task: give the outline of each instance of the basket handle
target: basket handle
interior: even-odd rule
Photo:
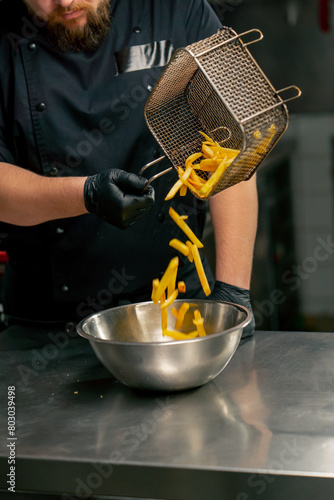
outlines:
[[[292,86],[287,87],[278,91],[275,91],[278,96],[280,97],[280,101],[271,106],[264,109],[252,115],[247,117],[240,121],[242,125],[246,123],[246,122],[259,116],[269,111],[270,111],[279,106],[281,106],[287,102],[297,98],[302,94],[301,90],[296,86],[292,85]],[[279,94],[290,89],[294,89],[297,91],[296,95],[290,97],[290,98],[283,100],[280,96]]]
[[[283,98],[283,103],[293,100],[301,96],[302,92],[301,91],[297,86],[293,85],[284,88],[277,91],[276,90],[276,94],[279,95],[284,92],[292,89],[296,90],[296,94],[284,100]]]
[[[245,43],[242,42],[244,46],[246,46],[251,45],[251,44],[259,41],[263,39],[263,33],[258,29],[254,29],[247,31],[237,36],[240,37],[246,35],[253,32],[255,33],[256,31],[259,35],[258,38],[255,39],[249,42]]]
[[[233,41],[251,33],[258,33],[259,36],[255,39],[251,41],[246,43],[241,43],[245,46],[247,46],[263,39],[263,33],[258,29],[252,29],[247,31],[240,34],[238,34],[229,39],[219,43],[213,47],[211,47],[199,53],[194,55],[198,58],[222,46],[232,42]]]
[[[173,170],[172,166],[154,175],[149,179],[145,185],[143,192],[145,192],[151,183],[151,182],[160,177]],[[166,158],[166,156],[164,155],[143,166],[139,172],[137,176],[141,177],[145,170],[150,167],[156,164]]]

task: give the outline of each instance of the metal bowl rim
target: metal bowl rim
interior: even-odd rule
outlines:
[[[103,314],[109,310],[115,310],[133,306],[153,304],[152,301],[134,303],[118,306],[97,312],[85,318],[78,323],[76,327],[77,333],[82,337],[90,341],[114,345],[143,346],[161,346],[182,345],[196,342],[207,341],[210,339],[229,334],[235,330],[240,328],[244,328],[251,322],[252,314],[247,308],[241,305],[230,302],[201,299],[193,299],[193,302],[200,303],[218,303],[231,305],[246,313],[246,318],[238,324],[222,332],[213,333],[203,337],[197,337],[192,339],[180,340],[173,340],[165,342],[133,342],[96,338],[87,333],[83,329],[83,325],[90,319]],[[191,303],[192,299],[177,299],[174,303],[187,302]]]

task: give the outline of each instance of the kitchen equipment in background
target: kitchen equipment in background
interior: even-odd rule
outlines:
[[[190,301],[190,312],[198,308],[203,318],[207,336],[181,341],[175,341],[162,335],[160,307],[148,302],[120,306],[96,313],[81,321],[77,326],[78,333],[89,341],[99,360],[116,378],[129,387],[146,390],[173,391],[183,390],[201,386],[216,377],[225,367],[238,347],[243,329],[251,320],[251,313],[245,308],[235,304],[203,300]],[[193,315],[185,316],[184,326],[185,332],[195,329],[192,321]],[[177,309],[185,302],[177,299],[172,305]],[[174,324],[175,318],[169,310],[169,323]]]
[[[301,0],[286,0],[286,9],[287,21],[290,26],[295,26],[297,25],[300,14],[302,8],[302,4]]]
[[[324,32],[329,32],[331,29],[330,19],[331,17],[331,1],[329,0],[318,0],[319,10],[319,23],[320,29]]]
[[[202,138],[198,131],[204,132],[225,147],[240,150],[239,154],[214,186],[205,199],[239,182],[249,179],[286,130],[288,123],[287,102],[300,96],[301,92],[298,87],[292,86],[276,91],[250,53],[247,46],[263,38],[262,31],[255,29],[238,34],[230,28],[224,27],[212,36],[183,48],[177,50],[153,90],[146,104],[145,117],[150,130],[175,168],[184,166],[186,160],[191,154],[202,151]],[[258,37],[246,43],[241,38],[253,33]],[[166,156],[164,156],[141,168],[140,175],[150,166]],[[210,173],[195,171],[205,180],[209,179]],[[170,170],[168,169],[149,180],[149,182]],[[290,96],[282,100],[282,93],[288,92]]]

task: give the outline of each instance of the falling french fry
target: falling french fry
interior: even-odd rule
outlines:
[[[188,246],[179,240],[175,238],[174,238],[169,242],[169,246],[170,246],[181,253],[185,256],[188,256],[190,250]]]
[[[200,312],[197,308],[194,312],[194,318],[193,322],[195,325],[197,329],[199,337],[203,337],[206,336],[206,332],[204,328],[204,320],[200,313]]]
[[[174,221],[186,235],[191,241],[194,244],[199,248],[203,248],[203,244],[201,242],[190,228],[182,217],[171,207],[169,209],[169,214]]]
[[[192,243],[188,240],[187,242],[186,240],[186,245],[189,249],[189,251],[188,258],[190,262],[193,262],[194,258],[193,260],[192,247]]]
[[[175,277],[175,270],[177,270],[179,263],[179,257],[174,257],[170,262],[166,270],[158,284],[153,288],[152,293],[152,300],[154,304],[158,303],[162,295],[168,287],[168,286],[172,281]],[[153,284],[154,282],[156,280],[153,280]]]
[[[211,292],[211,290],[206,276],[204,270],[203,266],[197,246],[193,244],[191,247],[191,249],[196,269],[205,295],[208,296]]]
[[[165,308],[167,309],[176,299],[178,295],[178,289],[175,289],[163,303],[161,303],[161,309]]]
[[[186,302],[184,302],[180,307],[178,311],[177,312],[175,327],[176,330],[180,330],[182,327],[182,326],[184,319],[185,316],[190,307],[188,303]]]
[[[176,182],[172,187],[166,196],[165,199],[167,201],[173,198],[176,194],[184,185],[184,183],[180,179],[176,181]]]

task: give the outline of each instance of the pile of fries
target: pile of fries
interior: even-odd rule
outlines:
[[[169,200],[173,198],[178,191],[181,196],[185,196],[188,188],[200,198],[205,198],[209,196],[222,177],[228,167],[238,155],[240,151],[235,149],[225,148],[201,131],[200,133],[205,139],[202,144],[202,152],[192,154],[186,160],[184,168],[178,167],[178,174],[179,178],[166,196],[165,200]]]
[[[154,279],[152,285],[152,300],[155,305],[160,303],[162,332],[164,336],[171,337],[176,340],[183,340],[192,338],[206,336],[204,321],[198,309],[194,310],[194,315],[193,322],[195,326],[194,330],[188,333],[185,333],[181,331],[185,316],[189,309],[190,305],[184,302],[179,309],[172,307],[171,311],[175,318],[175,329],[168,328],[168,309],[173,303],[180,293],[185,293],[186,289],[186,284],[182,281],[177,282],[177,275],[179,263],[179,257],[177,256],[172,258],[168,266],[161,279]],[[199,252],[199,248],[203,248],[203,245],[193,232],[186,222],[187,216],[179,215],[171,206],[168,213],[174,221],[183,231],[188,239],[185,243],[175,238],[170,241],[169,245],[188,258],[195,265],[204,293],[208,296],[211,292],[210,287],[205,274]]]
[[[178,167],[178,174],[179,178],[172,187],[164,200],[171,200],[178,192],[181,196],[185,196],[188,188],[199,198],[205,199],[209,197],[222,178],[227,169],[241,152],[237,149],[225,148],[204,133],[200,131],[200,133],[205,139],[202,143],[202,152],[195,153],[189,156],[186,161],[184,167]],[[276,127],[272,123],[263,134],[257,129],[254,133],[255,142],[249,149],[247,159],[247,164],[255,166],[260,162],[266,152],[276,133]]]

